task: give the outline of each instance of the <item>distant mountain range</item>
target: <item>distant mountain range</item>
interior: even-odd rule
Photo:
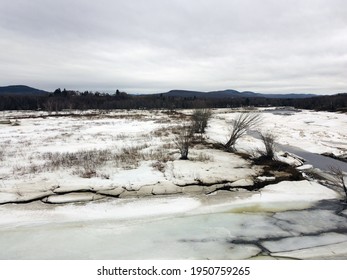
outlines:
[[[22,96],[41,95],[45,95],[50,93],[48,92],[23,85],[12,85],[10,86],[0,87],[0,96]]]
[[[160,93],[159,95],[170,97],[176,97],[195,98],[193,97],[200,98],[216,98],[220,99],[227,98],[253,98],[257,97],[264,98],[283,98],[287,99],[302,98],[309,98],[317,95],[311,94],[297,94],[293,93],[287,94],[267,94],[257,93],[249,91],[240,92],[232,89],[228,89],[226,90],[215,91],[205,92],[199,91],[177,90],[172,90],[168,92],[164,93]]]
[[[159,96],[173,97],[192,98],[217,99],[232,98],[273,98],[288,99],[292,99],[309,98],[317,95],[311,94],[297,94],[293,93],[287,94],[269,94],[257,93],[250,91],[246,91],[240,92],[236,90],[228,89],[226,90],[214,91],[206,92],[200,91],[178,90],[172,90],[168,92],[156,94],[152,94],[150,95]],[[0,87],[0,96],[23,96],[44,95],[49,94],[49,92],[27,86],[23,85],[13,85],[11,86]]]

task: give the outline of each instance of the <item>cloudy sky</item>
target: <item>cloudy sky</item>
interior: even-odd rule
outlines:
[[[53,90],[59,87],[80,90],[124,90],[130,93],[144,93],[163,92],[171,89],[210,90],[227,89],[248,90],[269,93],[309,92],[319,94],[329,94],[347,91],[347,1],[343,0],[99,0],[0,0],[0,86],[15,84],[24,84],[47,90]]]

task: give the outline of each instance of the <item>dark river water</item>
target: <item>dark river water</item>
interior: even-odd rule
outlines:
[[[294,154],[305,159],[306,163],[311,164],[313,167],[321,169],[326,171],[330,169],[330,167],[334,166],[335,167],[339,167],[342,171],[347,172],[347,163],[328,157],[318,154],[312,153],[296,147],[285,145],[277,145],[281,150],[289,152]]]

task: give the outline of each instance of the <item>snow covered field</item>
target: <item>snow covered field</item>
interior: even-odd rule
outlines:
[[[1,259],[234,259],[275,257],[280,258],[347,258],[346,210],[341,209],[342,190],[328,188],[313,180],[287,181],[269,185],[258,191],[249,191],[245,189],[260,180],[272,180],[263,176],[263,168],[240,155],[225,152],[199,142],[189,151],[189,161],[179,160],[179,154],[174,142],[180,126],[189,120],[190,111],[120,111],[105,112],[66,112],[57,116],[49,115],[45,112],[1,112],[0,119],[0,228]],[[261,109],[262,122],[257,129],[274,134],[279,145],[299,148],[311,153],[331,153],[337,156],[347,155],[347,115],[327,112],[268,110]],[[228,135],[228,124],[238,113],[234,111],[225,109],[214,110],[204,138],[207,143],[225,142]],[[240,139],[236,146],[238,151],[253,154],[264,147],[253,132]],[[278,150],[277,159],[298,165],[304,164],[298,159]]]

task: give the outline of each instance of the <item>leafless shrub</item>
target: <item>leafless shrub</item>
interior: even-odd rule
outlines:
[[[209,120],[212,114],[210,109],[195,109],[191,117],[192,119],[192,124],[193,132],[202,134],[204,133],[207,126]]]
[[[275,146],[275,141],[276,139],[274,135],[269,132],[259,132],[260,136],[261,139],[265,147],[265,152],[264,150],[260,150],[258,151],[261,155],[261,156],[265,157],[269,159],[273,159],[274,158]]]
[[[235,151],[235,145],[238,139],[245,135],[247,131],[255,126],[259,123],[261,119],[259,114],[253,113],[240,113],[235,120],[232,121],[230,129],[230,133],[228,141],[223,145],[226,150],[231,152]]]
[[[341,169],[340,167],[336,166],[331,166],[330,168],[330,172],[332,176],[331,183],[332,183],[338,187],[341,188],[343,188],[345,195],[345,201],[347,204],[347,191],[346,180],[345,178],[347,177]]]
[[[181,155],[180,159],[185,160],[189,159],[188,158],[189,149],[191,145],[193,137],[193,131],[191,126],[182,126],[180,130],[179,129],[179,134],[175,136],[174,143],[177,149],[179,149],[179,151]]]

